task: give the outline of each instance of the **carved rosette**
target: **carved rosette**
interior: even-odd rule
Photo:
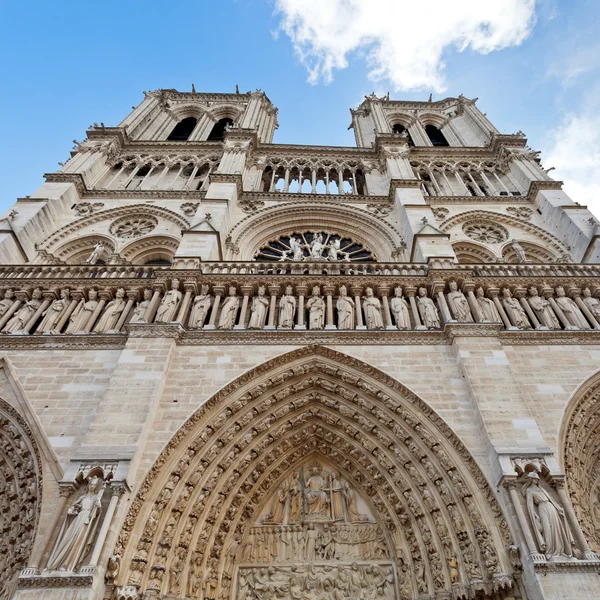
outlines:
[[[217,394],[192,416],[170,442],[143,483],[126,519],[115,552],[125,558],[116,586],[133,585],[144,591],[200,598],[232,598],[235,566],[243,564],[243,542],[273,502],[273,497],[300,466],[314,460],[331,466],[365,502],[355,511],[373,522],[383,534],[382,559],[395,566],[400,593],[412,597],[449,589],[457,576],[448,566],[452,554],[457,558],[459,582],[471,591],[490,590],[499,576],[510,583],[510,563],[501,548],[511,543],[511,536],[494,495],[467,450],[436,414],[402,385],[369,366],[328,349],[309,347],[288,354],[254,369]],[[323,499],[321,517],[312,526],[321,528],[333,518],[333,508],[327,513]],[[303,515],[301,526],[310,528],[311,520]]]

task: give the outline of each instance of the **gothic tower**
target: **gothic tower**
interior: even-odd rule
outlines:
[[[0,590],[5,598],[67,600],[216,599],[589,600],[600,596],[600,455],[600,250],[598,221],[551,179],[522,133],[501,134],[471,100],[462,96],[435,102],[407,102],[369,96],[351,113],[356,148],[273,144],[278,112],[263,91],[229,94],[152,91],[117,127],[94,124],[66,163],[32,195],[18,200],[3,218],[0,233],[0,439]]]

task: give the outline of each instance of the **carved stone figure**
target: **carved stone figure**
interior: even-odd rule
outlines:
[[[496,322],[502,322],[501,318],[495,305],[493,300],[485,297],[485,292],[482,287],[478,287],[476,291],[476,300],[481,312],[483,318],[483,322],[493,323]]]
[[[97,263],[105,248],[104,244],[102,242],[98,242],[95,246],[92,252],[89,257],[84,261],[87,264],[93,265]]]
[[[338,261],[341,254],[343,261],[350,261],[350,256],[348,252],[344,252],[340,249],[341,245],[341,239],[333,239],[327,247],[327,259],[330,261]]]
[[[368,521],[368,516],[363,514],[359,513],[357,503],[356,491],[352,488],[348,482],[344,482],[344,495],[348,512],[348,517],[349,521],[354,522],[364,522]]]
[[[597,298],[594,298],[589,288],[585,288],[583,291],[583,296],[582,300],[588,309],[597,320],[600,320],[600,303]],[[0,316],[2,314],[0,311]],[[1,301],[0,305],[2,305]]]
[[[322,259],[322,254],[325,248],[323,241],[323,237],[321,233],[315,235],[312,241],[309,245],[310,258],[314,259]]]
[[[520,263],[526,263],[527,261],[524,249],[522,247],[517,241],[512,241],[511,246],[515,252],[517,258],[517,262]]]
[[[223,303],[220,316],[219,315],[218,329],[233,329],[240,304],[240,299],[236,292],[236,287],[232,285],[229,289],[229,295]]]
[[[551,329],[561,329],[560,324],[556,317],[548,300],[539,296],[537,288],[534,286],[529,286],[529,303],[532,309],[533,309],[541,324]]]
[[[37,287],[32,293],[32,298],[23,304],[6,324],[2,330],[2,333],[18,333],[22,331],[28,322],[42,304],[42,291]]]
[[[331,511],[332,520],[337,521],[341,521],[345,519],[344,510],[344,506],[342,482],[340,480],[336,472],[332,472],[330,476]]]
[[[300,479],[300,472],[296,471],[293,475],[289,491],[290,499],[290,510],[289,523],[297,523],[301,521],[302,517],[302,487]]]
[[[411,327],[409,308],[407,301],[402,297],[402,287],[397,286],[394,291],[394,296],[391,300],[390,305],[391,311],[394,317],[395,323],[398,329],[403,330],[410,329]]]
[[[56,334],[61,333],[55,329],[62,314],[69,304],[70,290],[66,288],[61,291],[60,298],[53,301],[47,309],[42,313],[43,319],[37,330],[40,333],[49,333]]]
[[[291,249],[292,257],[292,261],[303,261],[304,259],[303,246],[299,238],[292,236],[291,235],[289,244]]]
[[[559,556],[572,557],[572,544],[564,510],[539,484],[539,475],[535,472],[530,472],[528,476],[528,481],[523,488],[523,494],[526,499],[527,508],[538,544],[541,551],[548,558]]]
[[[459,322],[473,322],[474,320],[471,314],[470,308],[467,299],[463,293],[457,289],[457,281],[449,281],[449,287],[450,291],[447,295],[447,300],[451,311],[455,319]]]
[[[322,468],[317,465],[313,465],[310,469],[310,475],[306,481],[307,519],[315,518],[317,519],[329,517],[329,511],[330,499],[328,494],[325,490],[325,481],[322,475]]]
[[[136,306],[133,311],[132,316],[129,322],[132,323],[147,323],[146,315],[152,299],[153,294],[151,289],[145,288],[143,294],[143,300],[138,302],[137,302]]]
[[[287,286],[284,294],[281,298],[279,304],[279,328],[292,328],[294,323],[294,319],[296,311],[296,299],[293,295],[293,291],[292,286]]]
[[[367,329],[379,330],[384,328],[382,314],[381,301],[374,296],[373,289],[368,286],[365,291],[366,296],[363,299],[363,307]]]
[[[99,333],[105,333],[113,331],[124,309],[126,304],[124,300],[125,292],[124,288],[119,288],[115,295],[115,299],[111,301],[107,304],[101,317],[94,328],[94,332]]]
[[[263,519],[263,523],[267,523],[280,524],[284,522],[285,514],[289,492],[289,484],[285,479],[281,484],[274,497],[270,513]]]
[[[87,489],[70,507],[53,549],[46,568],[49,572],[56,570],[74,572],[82,558],[86,555],[98,524],[101,510],[101,499],[104,491],[103,480],[94,475],[88,482]]]
[[[265,286],[259,286],[258,291],[258,295],[253,298],[250,319],[248,327],[250,329],[263,329],[265,325],[269,306],[269,301],[265,296]]]
[[[587,321],[574,301],[570,298],[566,296],[564,288],[560,286],[556,288],[556,303],[562,311],[571,328],[578,329],[591,329]]]
[[[511,322],[517,327],[521,329],[531,329],[532,327],[523,308],[517,299],[513,298],[509,288],[504,288],[502,292],[503,296],[502,299],[502,303],[508,315]]]
[[[433,300],[427,296],[427,292],[426,288],[420,287],[418,291],[418,296],[417,300],[419,313],[424,325],[428,329],[440,329],[440,323],[438,313]]]
[[[177,315],[177,311],[182,298],[182,294],[179,290],[179,280],[175,278],[171,283],[171,290],[166,292],[159,307],[156,315],[155,322],[160,323],[167,323],[175,321]]]
[[[308,300],[306,304],[309,311],[309,329],[324,329],[325,302],[324,300],[320,295],[320,290],[318,286],[314,286],[312,291],[312,295]]]
[[[3,298],[0,302],[0,317],[2,317],[9,309],[13,304],[15,300],[14,296],[14,292],[11,288],[5,291]]]
[[[66,333],[75,333],[82,332],[92,316],[98,304],[98,292],[94,289],[90,289],[88,293],[88,301],[82,298],[73,312],[70,317]]]
[[[338,316],[338,329],[354,329],[355,302],[347,294],[347,290],[345,286],[341,286],[339,290],[339,296],[337,300],[336,305]]]

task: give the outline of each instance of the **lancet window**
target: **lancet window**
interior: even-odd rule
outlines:
[[[169,141],[187,141],[195,128],[197,124],[197,119],[193,117],[188,117],[179,122],[174,128],[168,138]]]
[[[208,137],[208,141],[220,141],[224,139],[224,134],[226,127],[233,125],[233,120],[230,118],[222,118],[216,122]]]

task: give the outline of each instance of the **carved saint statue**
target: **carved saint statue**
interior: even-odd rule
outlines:
[[[330,261],[339,261],[339,255],[342,255],[344,261],[350,261],[350,256],[348,252],[344,252],[340,249],[341,245],[341,239],[333,239],[327,247],[327,259]]]
[[[55,329],[61,317],[63,312],[69,306],[70,290],[65,288],[61,291],[60,298],[53,301],[47,309],[42,313],[43,319],[37,330],[39,333],[52,334],[61,333]]]
[[[481,312],[483,318],[483,322],[491,323],[502,322],[501,318],[495,305],[493,300],[485,297],[485,292],[482,287],[478,287],[476,291],[476,300]]]
[[[307,513],[307,517],[329,517],[329,508],[330,502],[329,495],[325,490],[325,481],[322,475],[322,468],[317,465],[313,465],[310,469],[310,474],[306,482],[306,491]]]
[[[248,327],[250,329],[263,329],[265,325],[269,306],[269,301],[265,296],[265,286],[259,286],[258,291],[258,295],[253,298],[250,319]]]
[[[279,328],[293,328],[294,320],[296,309],[296,299],[293,295],[293,291],[292,286],[287,286],[284,294],[281,298],[279,304]]]
[[[345,481],[344,486],[344,495],[348,512],[348,518],[350,522],[364,522],[368,521],[368,516],[360,513],[358,510],[356,493],[349,483]]]
[[[15,300],[14,296],[14,292],[12,289],[8,289],[4,294],[3,298],[0,302],[0,317],[2,317],[9,309],[13,304]]]
[[[6,324],[2,330],[2,333],[18,333],[22,331],[29,321],[34,315],[42,303],[42,291],[37,287],[32,293],[32,298],[24,303],[11,318]]]
[[[372,288],[367,287],[365,291],[366,296],[363,299],[363,307],[367,329],[379,330],[384,328],[382,316],[381,301],[375,297]]]
[[[133,311],[132,316],[129,322],[132,323],[147,323],[146,315],[152,299],[153,293],[151,289],[145,288],[143,294],[143,300],[138,302],[137,302],[136,306]]]
[[[84,331],[85,327],[92,316],[98,304],[98,292],[94,289],[90,289],[88,293],[88,301],[82,298],[73,312],[70,317],[66,333],[76,333]]]
[[[312,291],[312,295],[308,300],[306,304],[309,311],[309,329],[324,329],[325,302],[324,300],[320,295],[320,290],[318,286],[314,286]]]
[[[532,329],[531,325],[523,308],[517,299],[513,298],[509,288],[504,288],[502,292],[503,296],[502,303],[508,315],[510,321],[517,327],[521,329]]]
[[[325,247],[323,243],[323,238],[321,233],[315,235],[312,241],[309,246],[310,256],[313,259],[318,259],[322,258],[322,253]]]
[[[291,484],[289,489],[290,501],[290,510],[289,523],[297,523],[301,521],[302,517],[302,487],[300,479],[300,471],[295,471],[292,477]]]
[[[201,291],[200,295],[195,296],[189,320],[189,327],[191,328],[198,329],[203,327],[208,313],[212,305],[213,299],[209,292],[209,286],[204,283],[201,287]]]
[[[528,476],[528,481],[524,486],[522,492],[526,499],[527,508],[538,544],[542,553],[548,558],[564,555],[565,556],[572,557],[572,544],[564,510],[539,484],[539,475],[535,472],[530,472]]]
[[[107,304],[101,317],[94,328],[94,333],[105,333],[114,331],[117,324],[126,304],[123,299],[125,295],[125,291],[123,288],[119,288],[115,295],[115,299],[111,301]]]
[[[537,288],[534,286],[530,286],[529,290],[529,303],[542,325],[551,329],[561,329],[560,325],[548,300],[539,296]]]
[[[600,303],[597,298],[592,297],[592,294],[589,288],[585,288],[583,291],[583,297],[582,301],[594,317],[598,320],[600,320]],[[0,302],[0,306],[3,304]],[[2,313],[4,313],[0,312],[0,317]]]
[[[99,520],[101,508],[101,500],[104,490],[103,481],[95,475],[89,480],[86,492],[82,495],[70,506],[46,568],[49,571],[63,571],[74,572],[80,561],[87,553]]]
[[[292,256],[292,261],[303,261],[304,259],[303,246],[299,238],[295,237],[296,236],[291,236],[289,245],[290,245]]]
[[[517,258],[517,262],[520,263],[526,263],[527,261],[524,249],[522,247],[517,241],[512,241],[511,246],[515,252]]]
[[[341,286],[339,290],[339,296],[336,305],[338,316],[338,329],[354,329],[355,302],[347,294],[346,286]]]
[[[276,524],[280,524],[284,522],[285,514],[289,492],[289,484],[287,480],[284,480],[275,494],[273,500],[270,513],[263,518],[263,523]]]
[[[105,248],[104,244],[102,242],[98,242],[95,246],[89,257],[86,259],[85,263],[88,264],[93,265],[97,263]]]
[[[232,329],[234,327],[238,309],[240,305],[240,299],[236,292],[236,287],[232,285],[229,289],[229,295],[223,303],[219,319],[218,326],[219,329]]]
[[[448,304],[455,319],[459,322],[474,322],[467,299],[463,293],[457,289],[457,281],[449,281],[449,287],[450,291],[447,295]]]
[[[403,330],[410,329],[411,327],[409,308],[407,301],[402,297],[402,287],[396,287],[394,291],[394,296],[391,300],[390,305],[391,311],[394,317],[395,323],[398,329]]]
[[[331,510],[331,516],[333,521],[342,521],[345,519],[344,510],[344,493],[341,480],[339,478],[337,472],[332,472],[330,475]]]
[[[568,328],[579,329],[591,329],[587,321],[574,301],[570,298],[566,296],[564,288],[560,286],[556,288],[556,303],[562,311],[570,327]]]
[[[179,280],[175,278],[171,283],[171,290],[166,292],[159,307],[156,315],[155,322],[160,323],[167,323],[175,321],[177,317],[177,311],[182,298],[182,294],[179,290]]]
[[[438,313],[434,303],[432,299],[427,297],[427,289],[422,287],[418,291],[418,296],[417,300],[419,313],[424,325],[428,329],[440,329],[440,323]]]

